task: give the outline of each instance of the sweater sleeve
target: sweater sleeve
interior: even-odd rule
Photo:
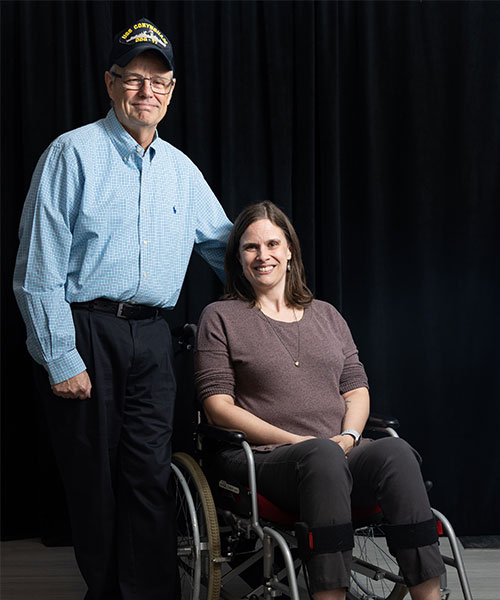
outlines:
[[[343,351],[345,359],[344,365],[339,383],[339,390],[340,394],[344,394],[354,389],[362,387],[369,388],[368,379],[363,364],[359,361],[358,351],[349,328],[345,320],[339,315],[340,322],[339,322],[341,337],[343,341]]]
[[[195,385],[200,402],[214,394],[226,394],[235,398],[235,375],[231,360],[227,334],[222,311],[218,311],[216,303],[205,308],[200,318],[195,355]]]

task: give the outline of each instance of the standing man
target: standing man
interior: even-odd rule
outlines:
[[[170,331],[159,310],[175,307],[193,247],[208,261],[217,273],[222,275],[224,250],[231,223],[199,171],[187,157],[158,136],[156,127],[165,115],[175,87],[173,51],[169,40],[155,25],[143,17],[115,37],[104,82],[113,105],[106,118],[59,136],[44,152],[34,172],[20,224],[20,244],[14,278],[14,291],[27,328],[27,346],[39,366],[42,392],[52,442],[67,495],[77,561],[88,586],[87,600],[173,600],[175,579],[175,516],[172,497],[168,490],[175,388]]]

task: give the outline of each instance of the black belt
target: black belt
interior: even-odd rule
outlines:
[[[72,309],[85,309],[91,311],[98,311],[113,314],[119,318],[130,319],[144,319],[156,317],[160,314],[161,310],[160,308],[145,305],[114,301],[103,298],[99,298],[94,300],[86,302],[78,302],[70,304]]]

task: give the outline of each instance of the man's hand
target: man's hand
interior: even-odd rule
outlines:
[[[85,371],[69,379],[53,385],[51,387],[54,394],[63,398],[84,400],[85,399],[90,398],[92,385],[89,377],[87,371]]]

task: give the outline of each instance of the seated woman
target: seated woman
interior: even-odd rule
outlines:
[[[309,528],[327,535],[329,543],[307,560],[311,590],[316,600],[344,598],[350,582],[350,568],[353,533],[351,521],[351,505],[359,507],[379,504],[388,522],[387,537],[391,550],[398,562],[413,599],[440,600],[439,577],[445,570],[438,548],[437,534],[415,451],[400,438],[359,441],[369,413],[369,398],[367,378],[347,324],[334,307],[313,297],[306,285],[299,241],[289,219],[271,202],[263,202],[248,207],[237,218],[228,243],[225,264],[227,281],[224,299],[205,308],[200,321],[197,341],[195,382],[209,422],[219,426],[243,431],[254,448],[258,490],[275,504],[288,511],[298,513]],[[217,458],[222,475],[247,481],[247,468],[243,450],[231,448],[223,451]]]

